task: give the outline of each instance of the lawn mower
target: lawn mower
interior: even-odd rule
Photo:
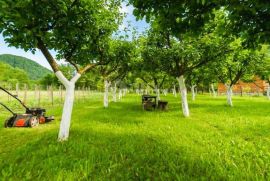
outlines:
[[[6,121],[5,126],[8,127],[12,127],[15,125],[11,123],[17,122],[16,121],[18,116],[19,117],[23,117],[24,120],[28,120],[29,123],[29,121],[31,122],[32,120],[34,125],[34,121],[31,119],[37,119],[39,124],[43,124],[51,121],[54,120],[54,116],[46,116],[46,109],[42,108],[28,108],[17,96],[12,94],[2,87],[0,85],[0,89],[2,90],[14,98],[26,109],[25,114],[17,114],[10,110],[8,107],[1,103],[1,105],[7,109],[7,110],[13,114],[13,116]],[[22,120],[20,124],[18,124],[18,128],[19,127],[26,127],[24,126],[19,126],[20,125],[24,125],[26,124],[22,124]],[[31,126],[30,124],[27,124],[28,126],[32,127],[35,125]]]
[[[37,117],[31,114],[19,114],[15,113],[5,105],[4,104],[0,102],[0,106],[1,105],[9,111],[13,116],[7,119],[4,124],[5,127],[34,127],[39,125],[39,121],[38,121]]]

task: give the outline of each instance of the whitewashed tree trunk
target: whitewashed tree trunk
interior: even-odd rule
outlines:
[[[183,114],[185,117],[189,117],[189,110],[187,98],[187,90],[185,84],[184,76],[182,75],[178,78],[177,79],[179,84],[181,96],[182,108]]]
[[[114,87],[112,91],[113,93],[113,102],[117,102],[117,87],[115,82]]]
[[[191,87],[192,97],[192,101],[195,101],[196,95],[195,89],[196,85],[192,85]]]
[[[123,95],[122,93],[122,89],[119,89],[119,95],[118,96],[119,100],[121,100]]]
[[[226,91],[227,97],[227,101],[228,105],[232,107],[233,106],[232,99],[232,93],[233,95],[232,90],[232,86],[226,85],[227,90]]]
[[[174,84],[173,93],[174,97],[177,97],[177,93],[175,85]]]
[[[270,101],[270,86],[269,84],[267,91],[267,96]]]
[[[213,82],[211,85],[211,90],[213,97],[217,97],[216,91],[215,90]]]
[[[123,96],[126,96],[127,91],[126,87],[124,90],[123,88]]]
[[[167,96],[167,89],[163,89],[163,92],[164,96]]]
[[[109,81],[105,79],[104,82],[104,96],[103,103],[105,108],[107,108],[109,104],[109,99],[108,101],[109,93],[110,82],[107,82]]]
[[[63,141],[67,140],[69,136],[69,132],[71,119],[72,112],[74,100],[74,96],[75,86],[76,81],[80,78],[81,74],[77,73],[70,81],[66,79],[66,78],[62,73],[61,71],[57,71],[55,74],[56,76],[65,87],[66,89],[65,101],[64,104],[62,116],[58,138],[59,141]]]

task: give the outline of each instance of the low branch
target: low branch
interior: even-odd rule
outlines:
[[[162,87],[165,80],[167,76],[165,74],[164,76],[161,83],[160,82],[159,87]]]
[[[78,70],[78,73],[81,74],[82,74],[91,69],[97,66],[99,64],[89,64],[83,68]]]
[[[73,67],[74,65],[74,67],[78,73],[80,71],[79,68],[74,62],[67,60]]]
[[[142,80],[149,86],[153,89],[155,89],[153,85],[152,87],[152,85],[147,82],[149,81],[147,81],[142,77],[139,78]]]
[[[47,60],[54,72],[55,72],[59,71],[59,67],[57,63],[50,53],[49,51],[42,40],[41,39],[40,37],[37,37],[38,45],[37,43],[38,50],[39,48]]]

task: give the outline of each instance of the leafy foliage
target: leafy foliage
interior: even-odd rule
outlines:
[[[98,53],[99,44],[107,40],[118,27],[119,22],[121,21],[122,17],[119,11],[120,1],[116,0],[106,1],[108,0],[60,0],[38,1],[33,0],[25,1],[16,0],[14,1],[5,0],[1,1],[0,16],[0,32],[2,32],[6,42],[11,46],[22,48],[26,51],[30,51],[35,52],[38,47],[47,59],[54,71],[58,70],[56,63],[50,54],[48,50],[56,50],[58,59],[63,59],[75,66],[81,66],[83,67],[96,62],[96,57]],[[81,72],[82,73],[89,69],[86,69]]]
[[[105,49],[102,49],[102,51],[100,51],[99,58],[98,56],[100,62],[104,62],[104,65],[99,65],[98,70],[103,78],[109,80],[107,81],[112,81],[121,80],[127,75],[130,70],[130,65],[135,54],[135,47],[133,43],[126,40],[118,39],[111,39],[107,44]]]

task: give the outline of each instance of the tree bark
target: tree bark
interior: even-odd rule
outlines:
[[[187,98],[187,90],[185,84],[184,76],[182,75],[178,78],[177,79],[179,84],[181,96],[182,108],[183,114],[185,117],[189,117],[189,110]]]
[[[227,99],[227,104],[232,107],[233,106],[232,99],[232,93],[233,95],[232,90],[232,86],[228,85],[226,85],[227,91],[226,89]]]
[[[74,100],[74,95],[75,85],[76,81],[80,78],[81,74],[77,73],[69,82],[66,78],[62,73],[61,71],[57,71],[55,74],[56,76],[63,85],[65,86],[66,90],[65,100],[63,110],[59,133],[58,138],[59,141],[63,141],[67,140],[69,136],[69,132],[71,119],[72,112]]]

